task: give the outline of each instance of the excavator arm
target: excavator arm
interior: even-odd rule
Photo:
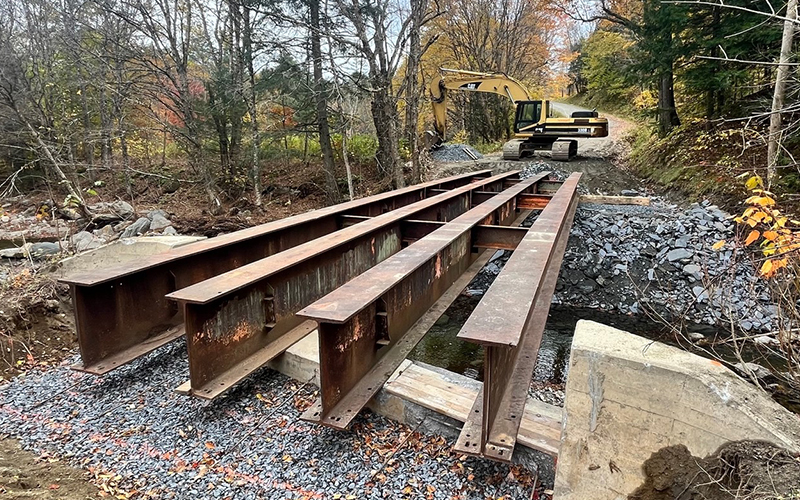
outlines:
[[[428,147],[441,143],[444,139],[446,128],[446,113],[448,93],[453,90],[492,93],[506,97],[516,104],[519,101],[529,101],[533,99],[523,84],[517,80],[502,73],[485,73],[442,68],[442,77],[432,83],[430,88],[434,119],[434,133],[428,132],[428,136],[425,141]]]

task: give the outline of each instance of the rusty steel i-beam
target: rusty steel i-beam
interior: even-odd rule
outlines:
[[[176,303],[164,297],[169,293],[336,231],[368,217],[376,216],[439,194],[439,190],[449,190],[489,176],[489,169],[425,183],[348,202],[246,229],[143,258],[133,262],[68,276],[60,281],[70,285],[82,363],[73,368],[96,374],[104,374],[184,334],[183,313]]]
[[[297,313],[318,323],[320,363],[320,399],[304,413],[303,419],[340,429],[344,429],[382,386],[433,324],[487,260],[479,260],[480,248],[514,248],[520,241],[524,229],[505,227],[517,218],[520,200],[526,199],[548,173],[544,172],[494,195],[448,223],[441,225],[409,246]]]
[[[510,172],[460,186],[378,216],[359,221],[351,219],[352,225],[273,255],[168,294],[168,298],[182,305],[189,356],[190,379],[188,392],[199,397],[209,399],[216,397],[315,329],[315,324],[294,314],[398,251],[404,246],[403,229],[425,225],[414,221],[448,222],[470,209],[474,191],[498,192],[520,182],[516,172]]]
[[[458,334],[459,339],[482,345],[485,349],[484,383],[454,448],[458,452],[485,457],[506,462],[511,461],[547,317],[578,201],[577,186],[581,174],[571,175],[555,194],[515,249],[512,255]]]

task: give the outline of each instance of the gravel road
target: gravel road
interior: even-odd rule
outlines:
[[[101,378],[70,371],[66,366],[25,374],[0,388],[0,434],[18,439],[26,450],[67,459],[73,465],[93,471],[96,484],[109,493],[133,498],[218,499],[382,498],[481,499],[491,498],[528,499],[531,495],[531,473],[525,469],[457,455],[450,450],[452,444],[438,436],[408,435],[413,430],[367,411],[357,418],[350,431],[340,432],[300,421],[298,414],[316,398],[314,385],[299,383],[266,368],[218,401],[206,402],[171,392],[188,377],[185,346],[179,341]]]

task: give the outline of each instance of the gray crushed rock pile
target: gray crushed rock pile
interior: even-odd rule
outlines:
[[[554,299],[555,303],[585,307],[630,315],[656,314],[666,320],[684,318],[691,323],[726,326],[732,318],[742,329],[756,332],[773,330],[776,326],[777,309],[752,264],[745,259],[736,259],[729,246],[717,252],[710,247],[719,240],[734,238],[734,224],[729,214],[707,201],[683,208],[654,197],[651,206],[582,204],[577,211]],[[555,178],[563,180],[568,174],[542,162],[526,165],[522,175],[529,176],[544,170],[550,170]],[[509,254],[505,253],[504,260],[496,261],[489,271],[498,274]]]
[[[66,459],[73,465],[119,476],[116,487],[122,491],[137,490],[142,497],[183,499],[390,498],[398,498],[405,489],[411,498],[489,498],[528,499],[531,489],[516,480],[508,465],[461,456],[451,451],[452,442],[435,436],[405,440],[410,429],[365,410],[347,431],[341,432],[299,420],[300,411],[316,397],[315,387],[296,382],[265,368],[216,401],[208,402],[177,394],[172,390],[188,377],[185,344],[176,342],[100,378],[76,372],[64,366],[26,374],[0,387],[0,434],[18,439],[25,449]]]
[[[463,144],[443,144],[430,152],[432,158],[437,161],[446,162],[472,161],[477,158],[478,159],[483,158],[483,155],[471,146]],[[473,157],[468,153],[472,153]]]

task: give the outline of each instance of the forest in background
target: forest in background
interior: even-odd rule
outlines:
[[[752,0],[721,3],[698,0],[532,0],[308,0],[286,1],[262,0],[9,0],[0,9],[0,196],[47,189],[58,204],[83,210],[96,197],[135,199],[143,185],[169,193],[185,188],[201,194],[211,213],[221,213],[223,205],[246,198],[257,207],[285,176],[302,172],[304,191],[318,191],[329,203],[418,181],[426,174],[418,135],[431,124],[427,87],[443,67],[505,73],[523,81],[537,97],[577,94],[580,102],[629,116],[643,124],[634,140],[633,160],[644,174],[666,184],[710,170],[730,178],[771,164],[781,174],[774,179],[796,193],[800,180],[793,158],[797,147],[795,62],[781,61],[787,6]],[[490,150],[511,136],[512,105],[498,96],[454,92],[449,122],[455,140]],[[786,84],[778,127],[774,129],[774,89],[782,68]],[[706,176],[697,183],[710,189],[720,184],[717,176]],[[771,160],[766,157],[770,137],[781,144]]]
[[[0,194],[7,196],[45,187],[66,197],[62,203],[83,211],[92,197],[104,194],[134,199],[137,181],[173,192],[181,186],[201,189],[212,214],[221,212],[223,204],[245,197],[261,206],[274,168],[309,171],[312,186],[332,202],[364,193],[359,184],[368,177],[384,189],[418,181],[423,175],[418,137],[429,115],[426,87],[442,66],[520,75],[534,89],[542,90],[553,69],[548,64],[559,14],[543,1],[495,0],[333,0],[329,1],[199,0],[11,0],[0,7]],[[492,142],[507,134],[511,107],[494,96],[456,96],[456,123],[473,142]]]
[[[578,101],[654,125],[640,128],[634,140],[632,163],[641,173],[667,185],[686,181],[689,192],[700,196],[721,189],[729,196],[731,184],[740,176],[758,171],[771,186],[791,197],[800,187],[796,158],[800,148],[797,135],[798,90],[795,59],[792,43],[797,28],[796,2],[778,3],[746,0],[720,1],[603,0],[589,4],[570,3],[565,10],[572,19],[595,22],[596,29],[587,36],[572,37],[567,82],[570,93],[579,94]]]

